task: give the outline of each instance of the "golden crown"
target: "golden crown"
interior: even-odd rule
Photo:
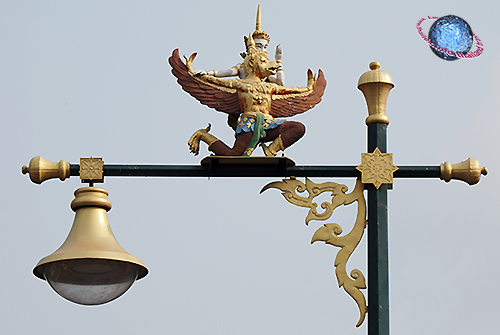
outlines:
[[[262,30],[261,19],[261,10],[260,3],[258,6],[256,22],[256,29],[252,36],[255,39],[264,39],[268,41],[269,42],[270,41],[270,37],[266,32]]]

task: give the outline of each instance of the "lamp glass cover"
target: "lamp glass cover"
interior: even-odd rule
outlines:
[[[138,276],[139,266],[129,262],[105,259],[97,259],[88,258],[84,259],[73,259],[57,261],[49,263],[44,266],[43,273],[45,278],[50,285],[59,295],[68,300],[78,304],[87,305],[97,305],[109,302],[117,298],[126,292],[132,285]]]

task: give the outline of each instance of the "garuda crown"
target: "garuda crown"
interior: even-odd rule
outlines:
[[[270,42],[270,36],[266,32],[262,30],[261,19],[261,8],[259,4],[258,7],[256,21],[256,29],[253,33],[252,35],[253,39],[264,39]],[[246,46],[247,44],[248,37],[244,36],[244,41]]]

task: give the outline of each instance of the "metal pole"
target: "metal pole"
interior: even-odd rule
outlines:
[[[389,321],[389,280],[388,257],[388,221],[387,198],[387,184],[382,184],[377,190],[373,184],[367,185],[368,193],[368,270],[368,335],[388,335],[390,326]],[[386,153],[387,149],[387,139],[386,134],[387,124],[383,123],[372,123],[368,125],[368,152],[373,152],[377,146],[382,153]]]

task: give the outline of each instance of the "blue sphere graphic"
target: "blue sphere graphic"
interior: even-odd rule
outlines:
[[[448,15],[440,18],[434,22],[429,31],[428,37],[432,44],[453,53],[453,55],[449,55],[446,51],[442,51],[431,45],[432,51],[440,58],[451,61],[458,59],[456,55],[457,52],[465,54],[471,49],[473,42],[473,34],[471,28],[467,22],[458,16],[452,15]]]

